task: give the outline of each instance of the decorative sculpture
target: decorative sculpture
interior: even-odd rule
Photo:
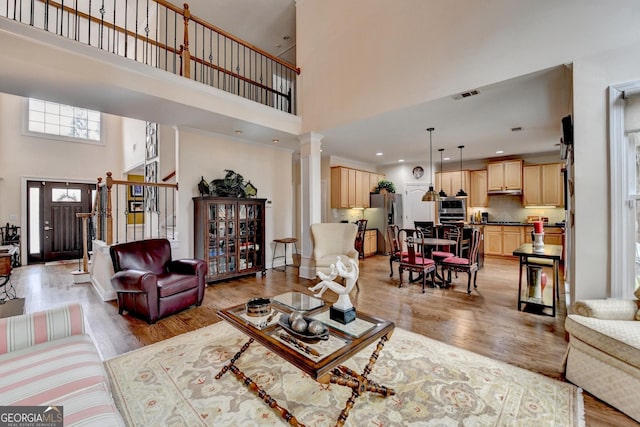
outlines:
[[[318,298],[321,298],[324,292],[329,289],[339,295],[337,302],[330,307],[330,318],[338,322],[346,324],[356,319],[356,311],[349,298],[349,294],[353,289],[357,281],[359,273],[358,263],[353,259],[348,260],[350,268],[347,268],[338,255],[336,264],[331,264],[330,271],[328,275],[318,271],[317,276],[322,280],[317,284],[308,288],[311,292],[321,291],[313,295]],[[339,274],[344,280],[345,286],[334,281]]]

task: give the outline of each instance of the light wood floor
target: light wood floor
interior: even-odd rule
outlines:
[[[485,268],[478,273],[478,289],[468,297],[466,293],[466,275],[461,273],[451,289],[427,289],[424,295],[417,283],[398,289],[397,268],[393,278],[389,278],[388,257],[376,256],[361,260],[360,267],[359,291],[352,292],[352,302],[359,310],[392,320],[399,327],[499,360],[557,379],[562,380],[562,363],[567,341],[564,325],[566,310],[562,294],[558,315],[554,317],[517,311],[518,262],[511,259],[486,259]],[[74,284],[69,271],[79,268],[77,264],[51,266],[37,265],[15,268],[12,281],[20,295],[26,298],[25,310],[30,312],[71,302],[79,302],[84,306],[90,329],[104,359],[112,357],[219,321],[216,315],[218,309],[242,303],[255,296],[271,296],[292,290],[304,292],[313,282],[298,278],[296,268],[289,267],[286,273],[269,270],[265,276],[252,277],[211,285],[207,288],[204,305],[188,309],[152,325],[127,315],[119,316],[116,302],[103,303],[89,284]],[[586,422],[587,426],[635,426],[639,424],[584,391]],[[330,302],[335,301],[336,295],[328,291],[324,296]]]

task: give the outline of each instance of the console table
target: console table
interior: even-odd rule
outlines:
[[[556,314],[556,301],[559,300],[559,263],[562,257],[562,245],[544,245],[544,250],[540,252],[534,252],[532,243],[527,243],[522,245],[513,251],[513,255],[519,257],[520,263],[518,294],[518,310],[521,311],[523,303],[536,305],[545,308],[551,308],[553,318]],[[551,305],[544,302],[544,296],[541,298],[530,298],[526,288],[524,297],[522,284],[523,268],[530,265],[536,266],[551,267],[553,270],[553,276]]]

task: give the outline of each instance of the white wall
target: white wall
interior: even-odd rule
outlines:
[[[292,162],[292,151],[276,148],[219,135],[199,133],[189,130],[179,129],[179,140],[179,218],[178,224],[181,246],[174,256],[193,256],[193,204],[192,197],[199,196],[197,185],[203,175],[207,181],[224,177],[226,169],[234,170],[258,188],[257,198],[267,198],[266,221],[266,266],[271,267],[272,247],[272,239],[295,235],[293,228],[293,216],[292,193],[293,189]]]
[[[0,184],[0,224],[8,222],[25,227],[22,221],[25,214],[21,205],[21,182],[24,177],[31,178],[56,179],[83,182],[96,182],[99,176],[105,177],[105,172],[122,170],[121,118],[103,113],[103,133],[104,145],[78,143],[23,135],[22,128],[23,118],[26,114],[25,98],[0,93],[0,175],[3,179]],[[10,215],[17,215],[18,221],[10,220]]]
[[[142,166],[144,162],[145,156],[146,143],[145,139],[146,133],[146,126],[144,121],[128,118],[122,118],[122,140],[123,162],[123,172],[131,171],[138,167]]]
[[[628,45],[639,39],[637,23],[640,19],[640,7],[637,0],[586,1],[582,0],[551,1],[509,0],[457,0],[453,2],[430,0],[404,0],[400,2],[388,0],[325,0],[321,1],[298,1],[296,5],[297,27],[297,60],[302,70],[300,84],[304,98],[300,104],[303,121],[303,132],[324,130],[344,123],[407,107],[565,63],[571,63],[574,59],[619,46]]]

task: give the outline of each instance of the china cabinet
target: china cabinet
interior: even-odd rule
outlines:
[[[207,281],[212,282],[255,273],[259,272],[266,273],[265,264],[265,199],[234,198],[205,196],[193,198],[194,204],[194,253],[196,258],[204,260],[208,266]]]

